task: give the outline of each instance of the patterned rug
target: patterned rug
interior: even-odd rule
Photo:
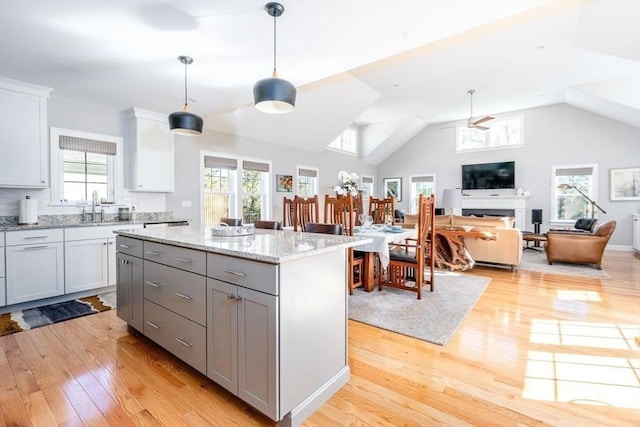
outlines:
[[[606,279],[610,276],[603,270],[598,270],[592,265],[587,265],[563,263],[559,263],[555,262],[551,265],[549,265],[544,251],[528,250],[524,250],[522,258],[517,270],[524,270],[545,273],[551,273],[578,276],[599,279]]]
[[[421,301],[417,299],[416,293],[392,288],[385,288],[381,291],[375,290],[369,293],[358,287],[348,299],[349,319],[440,345],[445,345],[450,339],[472,309],[490,282],[489,278],[462,274],[458,272],[438,271],[435,278],[435,291],[430,292],[428,287],[423,289]]]
[[[0,336],[8,335],[13,333],[35,328],[76,318],[109,310],[116,307],[116,291],[106,293],[65,302],[58,303],[4,314],[0,315]]]

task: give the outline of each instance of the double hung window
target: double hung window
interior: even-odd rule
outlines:
[[[318,194],[318,169],[316,168],[300,166],[296,169],[298,170],[297,181],[297,190],[296,194],[304,198],[311,197]]]
[[[418,205],[419,195],[422,194],[426,196],[430,196],[431,194],[435,194],[435,174],[428,174],[426,175],[422,175],[410,176],[410,182],[411,186],[410,190],[411,210],[412,213],[418,213]]]
[[[568,223],[572,223],[579,218],[588,218],[592,217],[592,207],[589,201],[580,194],[579,190],[592,200],[596,200],[597,194],[597,164],[586,164],[584,165],[552,166],[552,221],[564,221]],[[568,188],[558,188],[568,186]]]

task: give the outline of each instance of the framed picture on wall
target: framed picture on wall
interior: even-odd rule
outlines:
[[[402,201],[402,179],[398,177],[395,178],[384,178],[383,181],[385,192],[385,197],[394,197],[398,203]]]
[[[291,175],[276,175],[276,191],[279,192],[292,192],[293,182],[293,176]]]
[[[631,168],[610,169],[610,200],[613,201],[640,200],[640,167]]]

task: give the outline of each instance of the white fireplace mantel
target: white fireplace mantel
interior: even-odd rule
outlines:
[[[510,209],[514,210],[515,216],[515,227],[521,230],[525,230],[526,204],[526,200],[529,196],[507,195],[499,195],[497,196],[463,196],[463,209]]]

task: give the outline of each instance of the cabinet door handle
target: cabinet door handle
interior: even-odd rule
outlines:
[[[121,264],[127,264],[130,262],[127,260],[123,260],[125,259],[121,260]]]
[[[49,236],[45,235],[43,236],[32,236],[24,237],[24,240],[41,239],[47,238]]]
[[[146,253],[154,256],[159,256],[160,254],[160,253],[152,251],[146,251]]]
[[[159,284],[149,281],[144,282],[148,285],[149,285],[155,288],[159,288],[160,286]]]
[[[108,243],[109,245],[113,245],[115,243],[113,241],[109,241]]]
[[[245,273],[235,271],[227,269],[225,269],[224,272],[227,273],[237,276],[241,277],[245,277]]]
[[[177,261],[185,263],[191,263],[192,261],[188,259],[180,258],[176,258]]]
[[[39,246],[33,246],[22,248],[25,250],[34,250],[48,248],[48,245],[41,245]]]
[[[233,299],[239,301],[243,300],[245,298],[242,295],[238,294],[239,295],[232,294],[228,294],[228,299]]]
[[[129,249],[130,247],[129,245],[121,244],[118,246],[125,249]]]
[[[192,296],[184,294],[177,292],[174,294],[181,298],[188,300],[192,300],[193,298]]]
[[[156,329],[160,329],[161,327],[161,326],[151,321],[146,321],[146,325],[147,324]]]
[[[192,348],[193,346],[193,344],[187,342],[182,338],[175,338],[176,341],[188,348]]]

